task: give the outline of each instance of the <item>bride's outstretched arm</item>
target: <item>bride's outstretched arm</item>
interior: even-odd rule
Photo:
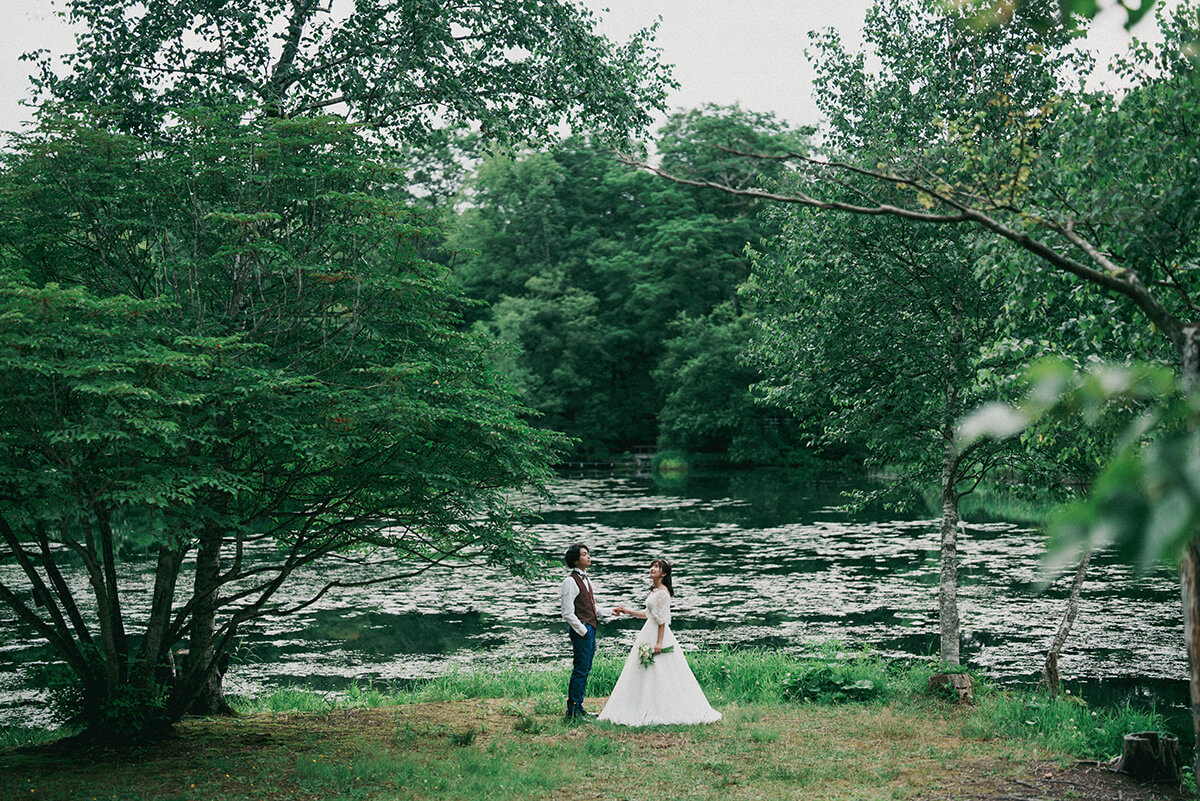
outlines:
[[[622,606],[614,608],[614,613],[617,614],[623,613],[641,619],[647,619],[647,612],[637,610]]]

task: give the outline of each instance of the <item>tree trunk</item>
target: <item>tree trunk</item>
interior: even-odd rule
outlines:
[[[150,682],[165,665],[169,664],[171,643],[165,641],[171,618],[175,589],[184,554],[184,548],[174,549],[164,544],[160,546],[158,558],[150,613],[136,668],[136,679],[143,683]]]
[[[963,385],[964,365],[963,338],[964,302],[956,289],[951,298],[951,317],[947,346],[949,361],[945,382],[945,404],[942,430],[943,450],[941,481],[941,554],[939,591],[940,659],[946,665],[960,665],[960,623],[957,602],[957,537],[959,526],[959,497],[958,486],[961,457],[956,444],[957,422],[963,410],[960,389]]]
[[[1200,772],[1200,604],[1200,598],[1197,594],[1197,569],[1200,564],[1200,541],[1193,539],[1186,548],[1181,564],[1181,590],[1183,610],[1185,639],[1188,656],[1191,706],[1194,732],[1197,738],[1197,745],[1193,753],[1193,768]]]
[[[1200,785],[1200,598],[1197,594],[1197,571],[1200,566],[1200,533],[1187,546],[1181,564],[1181,590],[1186,647],[1188,654],[1191,704],[1195,742],[1193,753],[1193,766],[1197,784]],[[1181,366],[1181,377],[1185,392],[1191,397],[1200,391],[1200,325],[1183,326],[1174,340],[1179,354]]]
[[[109,597],[109,586],[96,540],[92,523],[87,515],[81,515],[80,525],[84,533],[86,546],[76,551],[83,559],[96,602],[101,644],[104,659],[103,670],[106,683],[105,696],[121,684],[122,674],[116,633],[113,624],[114,617],[113,608],[114,600]]]
[[[1141,781],[1165,784],[1178,785],[1182,775],[1179,742],[1178,738],[1159,735],[1157,732],[1139,732],[1124,735],[1122,756],[1114,760],[1110,764],[1112,770],[1125,773]]]
[[[944,697],[961,705],[969,705],[973,703],[973,685],[970,675],[963,673],[939,673],[931,676],[927,682],[926,692],[931,695]]]
[[[123,683],[129,677],[128,648],[117,577],[114,536],[111,524],[111,517],[107,510],[97,510],[96,514],[104,577],[108,600],[107,613],[110,617],[110,626],[117,657],[118,680]]]
[[[957,538],[959,519],[956,466],[958,461],[953,439],[948,439],[945,446],[941,486],[942,511],[941,528],[941,556],[939,596],[940,642],[940,660],[949,665],[960,665],[959,644],[959,616],[957,604]]]
[[[1051,695],[1057,695],[1060,689],[1058,661],[1061,650],[1066,641],[1078,613],[1079,597],[1092,553],[1090,547],[1085,553],[1076,570],[1069,595],[1066,612],[1048,650],[1043,669],[1043,681]]]
[[[191,623],[187,660],[182,679],[177,688],[175,714],[195,714],[204,715],[229,713],[231,709],[223,697],[222,678],[215,647],[216,609],[220,572],[220,555],[222,538],[219,532],[207,528],[201,535],[197,556],[195,584],[193,598],[196,604]]]

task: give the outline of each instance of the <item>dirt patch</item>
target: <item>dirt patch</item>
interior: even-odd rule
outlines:
[[[976,762],[959,765],[950,779],[942,783],[938,790],[916,796],[921,801],[1067,801],[1180,801],[1197,797],[1192,793],[1186,793],[1176,786],[1142,784],[1128,776],[1115,773],[1096,763],[1080,763],[1066,767],[1050,762],[1030,763],[1020,777],[998,777],[996,766],[993,762]]]

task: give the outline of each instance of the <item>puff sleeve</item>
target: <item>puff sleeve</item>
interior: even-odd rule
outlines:
[[[647,610],[654,619],[656,623],[670,625],[671,620],[670,601],[670,594],[664,590],[660,590],[651,593],[647,601]]]

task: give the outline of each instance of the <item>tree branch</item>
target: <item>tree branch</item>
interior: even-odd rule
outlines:
[[[268,82],[268,93],[277,105],[281,105],[282,98],[287,89],[298,77],[292,70],[304,29],[316,8],[316,0],[292,0],[292,12],[280,57],[272,68]]]
[[[1061,235],[1084,253],[1097,266],[1093,267],[1061,253],[1052,246],[1026,232],[1007,225],[983,210],[965,204],[946,191],[914,179],[868,169],[845,163],[816,159],[800,154],[758,154],[730,151],[749,158],[777,161],[798,161],[820,169],[849,172],[872,180],[904,187],[927,194],[937,202],[956,210],[955,214],[924,213],[888,204],[865,206],[819,199],[800,191],[793,194],[741,189],[707,181],[684,178],[624,154],[617,156],[622,163],[651,172],[675,183],[771,201],[870,216],[892,216],[913,221],[937,224],[973,223],[1013,243],[1054,267],[1089,282],[1126,296],[1146,314],[1156,326],[1166,334],[1178,351],[1182,344],[1182,323],[1150,294],[1135,272],[1117,265],[1075,232],[1073,222],[1060,223],[1026,214],[1021,215]]]

